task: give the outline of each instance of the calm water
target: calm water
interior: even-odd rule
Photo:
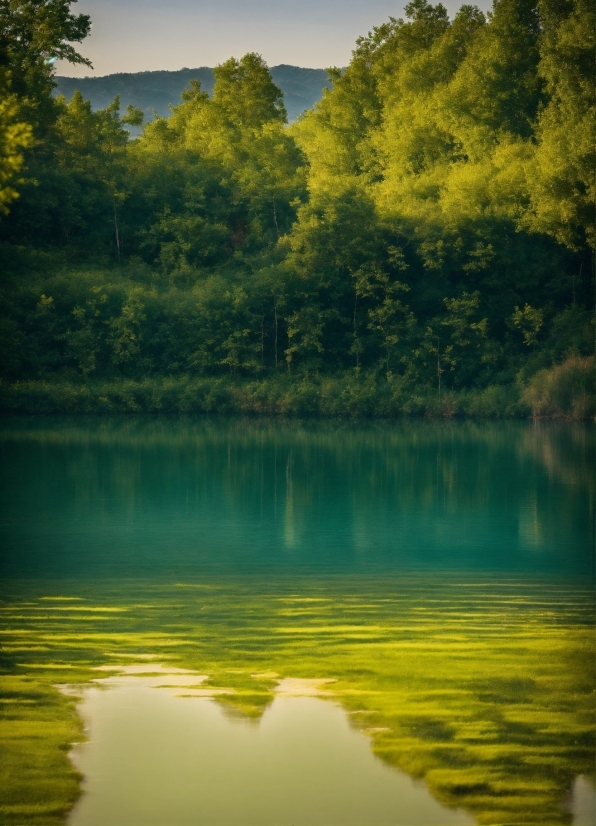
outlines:
[[[111,690],[89,689],[81,708],[90,730],[90,741],[76,748],[74,762],[88,779],[84,794],[69,819],[69,826],[99,826],[120,823],[130,826],[195,826],[202,823],[211,826],[279,826],[285,824],[316,826],[359,826],[367,822],[376,826],[473,826],[474,820],[460,811],[449,811],[433,799],[423,784],[387,766],[373,756],[367,736],[352,729],[346,714],[336,704],[311,696],[277,696],[260,721],[250,721],[229,714],[209,698],[185,697],[147,684],[139,677],[118,680]]]
[[[518,423],[410,423],[365,427],[325,424],[222,423],[186,420],[89,419],[21,420],[4,424],[0,433],[2,577],[191,576],[208,571],[288,571],[313,572],[444,570],[590,579],[594,574],[594,426]]]
[[[4,652],[28,678],[68,682],[72,670],[145,663],[140,675],[117,678],[93,671],[94,687],[78,691],[90,741],[75,748],[72,757],[85,776],[84,793],[68,818],[69,825],[158,826],[275,826],[386,826],[509,823],[594,824],[594,554],[595,428],[591,425],[512,423],[402,422],[380,425],[182,419],[72,417],[6,419],[0,426],[0,576],[6,601]],[[185,668],[199,687],[176,691],[155,677],[164,668]],[[293,696],[280,690],[288,681],[327,681],[323,695]]]

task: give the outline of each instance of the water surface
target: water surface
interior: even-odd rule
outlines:
[[[220,422],[186,419],[73,419],[24,418],[5,423],[0,433],[2,515],[0,533],[4,549],[0,569],[3,577],[191,576],[214,570],[231,573],[281,570],[307,572],[454,570],[465,574],[480,572],[589,578],[594,575],[594,429],[592,425],[512,422],[503,423],[411,422],[365,426],[323,423]]]
[[[515,423],[400,422],[370,425],[165,418],[30,418],[5,420],[0,430],[0,576],[2,580],[2,683],[10,712],[0,724],[11,761],[0,795],[0,812],[7,823],[35,822],[63,823],[77,782],[65,754],[76,733],[71,710],[54,686],[106,678],[96,670],[144,662],[151,668],[187,669],[206,678],[183,697],[146,683],[82,689],[91,739],[75,751],[86,778],[83,795],[69,817],[74,826],[101,824],[265,823],[442,824],[583,824],[593,810],[594,743],[594,428],[590,425]],[[280,696],[280,680],[327,680],[327,698]]]
[[[108,690],[87,689],[80,709],[89,726],[89,742],[76,747],[73,761],[86,777],[84,793],[68,821],[69,826],[104,826],[108,823],[132,826],[195,826],[202,823],[212,826],[281,826],[285,824],[316,826],[425,826],[439,823],[445,826],[472,826],[473,820],[462,812],[450,811],[433,800],[424,785],[387,766],[373,756],[367,736],[351,728],[345,712],[337,705],[313,696],[277,696],[258,722],[227,713],[224,707],[207,698],[177,696],[176,692],[150,686],[141,679],[129,677]]]

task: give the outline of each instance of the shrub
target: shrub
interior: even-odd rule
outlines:
[[[594,417],[596,412],[596,399],[595,358],[574,356],[560,364],[548,369],[543,369],[532,377],[522,394],[523,400],[530,406],[533,417],[584,419]]]

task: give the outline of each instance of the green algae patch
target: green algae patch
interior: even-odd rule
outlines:
[[[67,756],[71,744],[84,738],[82,724],[76,712],[74,700],[64,696],[54,688],[45,673],[37,672],[35,677],[28,676],[26,669],[17,669],[17,673],[3,673],[0,677],[0,724],[2,747],[0,751],[0,817],[2,823],[54,824],[62,822],[80,793],[80,779]],[[49,673],[56,677],[57,671],[54,667]]]
[[[592,776],[594,748],[594,659],[593,592],[545,583],[539,588],[520,582],[438,582],[421,576],[388,584],[373,577],[300,582],[294,576],[291,581],[209,581],[174,585],[145,583],[101,585],[69,583],[60,592],[83,600],[87,611],[42,612],[43,587],[16,586],[2,607],[1,698],[0,821],[8,825],[62,823],[79,794],[80,780],[67,755],[71,744],[85,737],[76,709],[76,690],[125,664],[146,663],[145,672],[180,667],[208,677],[200,686],[219,692],[213,699],[228,711],[257,721],[289,678],[303,685],[320,685],[319,696],[329,696],[344,707],[353,726],[367,733],[374,753],[386,763],[424,781],[434,797],[445,806],[465,809],[481,824],[567,824],[571,819],[562,807],[577,775]],[[57,688],[65,683],[76,688],[68,697]]]

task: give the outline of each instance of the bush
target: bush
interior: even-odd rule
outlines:
[[[226,377],[148,377],[144,379],[75,380],[0,382],[0,413],[24,414],[35,413],[185,413],[189,414],[321,417],[357,419],[362,418],[394,418],[402,416],[493,418],[537,417],[582,419],[595,416],[594,357],[572,357],[559,366],[537,372],[523,389],[518,385],[492,385],[482,389],[445,390],[439,398],[436,388],[409,385],[399,379],[388,382],[375,374],[357,375],[350,371],[330,377],[304,376],[293,378],[283,375],[255,380]]]
[[[574,356],[559,365],[539,371],[529,382],[522,394],[523,399],[529,406],[534,417],[581,419],[594,418],[596,411],[596,393],[595,358]]]

